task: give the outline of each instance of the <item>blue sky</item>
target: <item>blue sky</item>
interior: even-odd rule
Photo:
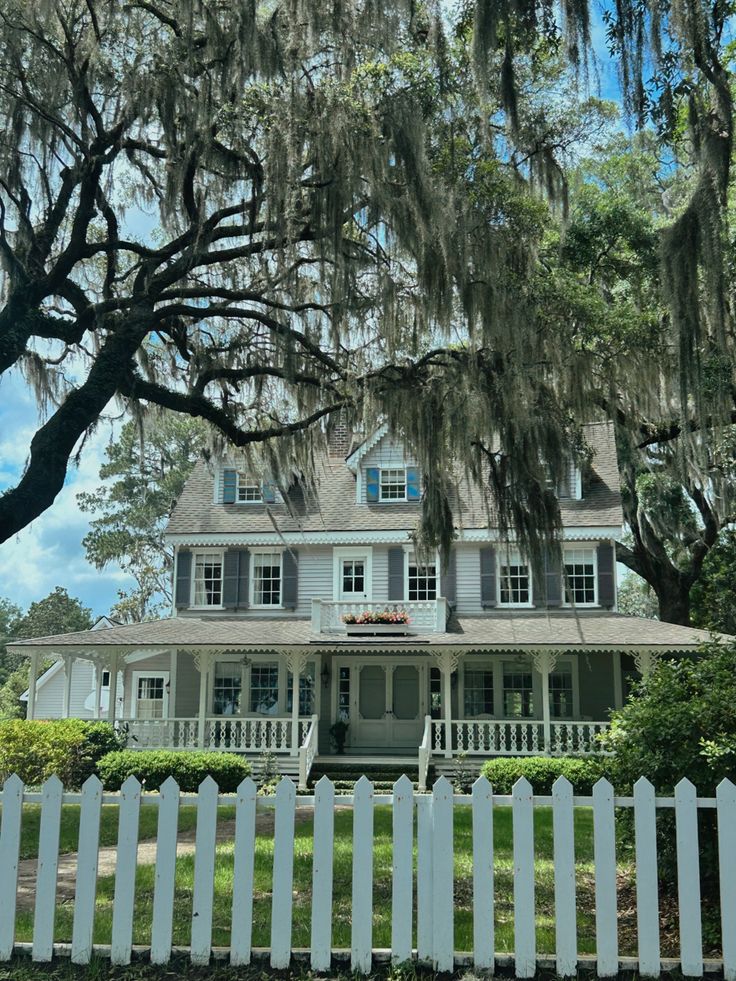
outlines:
[[[114,431],[112,422],[102,422],[85,444],[78,468],[71,462],[64,487],[52,507],[14,538],[0,546],[0,594],[25,608],[32,602],[43,598],[58,585],[63,585],[96,615],[106,614],[117,598],[117,590],[130,587],[132,580],[115,568],[98,571],[85,560],[82,541],[89,527],[88,517],[79,512],[75,496],[82,491],[90,491],[99,485],[98,472],[104,457],[104,449]],[[0,378],[0,493],[16,483],[24,468],[31,439],[38,425],[38,413],[34,398],[20,373],[10,372]],[[602,5],[594,4],[592,31],[594,47],[597,54],[597,94],[606,99],[619,100],[620,92],[616,68],[607,55],[605,44],[605,29],[601,15]],[[143,238],[148,237],[155,223],[150,216],[139,212],[129,215],[130,231]],[[591,77],[591,86],[596,87],[596,79]]]

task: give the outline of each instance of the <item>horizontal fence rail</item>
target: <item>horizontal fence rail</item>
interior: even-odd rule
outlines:
[[[128,964],[134,951],[134,924],[139,902],[149,899],[136,889],[142,873],[138,842],[142,808],[158,808],[149,951],[151,962],[165,965],[172,955],[178,872],[177,835],[182,805],[196,805],[189,953],[193,964],[207,965],[213,952],[216,912],[222,861],[232,863],[232,885],[226,889],[230,963],[248,965],[254,954],[255,869],[258,844],[265,837],[273,840],[269,961],[274,969],[287,969],[293,956],[295,877],[298,871],[295,838],[296,812],[312,821],[310,935],[308,956],[314,971],[327,971],[335,954],[335,894],[338,884],[352,894],[349,959],[353,971],[368,974],[377,955],[388,955],[395,964],[415,958],[445,972],[461,964],[488,971],[512,959],[516,977],[532,977],[540,966],[553,967],[559,976],[573,976],[581,966],[595,968],[599,977],[611,977],[625,967],[653,977],[676,963],[661,956],[657,821],[666,813],[672,820],[666,827],[677,857],[678,965],[686,977],[701,977],[704,966],[698,813],[715,819],[718,838],[722,957],[706,966],[723,970],[726,981],[736,981],[736,785],[723,780],[715,798],[698,798],[692,782],[681,780],[673,797],[658,797],[647,779],[636,781],[633,796],[617,796],[608,780],[599,780],[591,795],[577,795],[565,777],[557,778],[551,795],[535,795],[527,779],[518,780],[511,795],[497,795],[484,777],[477,779],[470,794],[456,794],[445,776],[438,780],[429,794],[416,793],[408,776],[401,776],[390,794],[376,794],[365,775],[338,804],[352,809],[350,883],[335,880],[332,864],[338,859],[335,786],[324,776],[310,795],[298,796],[293,780],[282,779],[273,797],[259,797],[255,781],[246,778],[235,795],[221,795],[209,776],[194,794],[184,794],[170,777],[156,794],[144,793],[136,778],[126,780],[119,794],[105,793],[97,777],[88,778],[81,793],[66,793],[57,777],[51,777],[39,791],[27,792],[17,775],[3,784],[0,835],[0,961],[9,961],[16,948],[17,902],[24,804],[41,804],[31,950],[34,961],[47,962],[59,948],[56,928],[60,833],[64,805],[79,804],[79,843],[74,882],[73,926],[70,936],[72,961],[85,965],[92,957],[97,904],[99,839],[103,804],[117,806],[117,842],[109,955],[113,964]],[[595,955],[585,959],[578,952],[580,906],[576,868],[577,840],[576,808],[590,809],[593,849]],[[633,817],[634,861],[631,877],[636,909],[636,957],[622,957],[619,947],[616,821]],[[373,890],[379,805],[390,806],[391,869],[390,950],[378,950],[374,941],[375,919],[387,912],[376,905]],[[537,809],[550,810],[554,888],[554,929],[550,949],[539,949],[537,916],[539,889]],[[505,823],[512,831],[513,944],[508,954],[497,948],[499,877],[497,830]],[[458,952],[455,920],[458,832],[467,815],[470,821],[469,883],[472,914],[469,950]],[[235,815],[226,859],[218,849],[218,807],[229,806]],[[266,831],[258,826],[258,814],[268,812],[273,819]]]

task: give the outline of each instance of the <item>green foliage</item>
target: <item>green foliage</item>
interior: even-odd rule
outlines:
[[[21,609],[8,599],[0,597],[0,687],[4,685],[9,675],[18,667],[20,660],[19,655],[11,655],[6,652],[6,643],[13,637],[12,626],[21,615]],[[0,708],[0,716],[3,714]]]
[[[119,739],[109,723],[74,719],[49,721],[16,719],[0,722],[0,782],[16,772],[27,785],[39,785],[55,773],[68,789],[78,789],[89,776],[97,771],[97,765],[100,758],[119,748]]]
[[[143,620],[169,607],[171,602],[170,581],[174,553],[164,540],[165,525],[170,512],[205,445],[206,429],[202,421],[168,412],[147,415],[140,423],[131,421],[124,425],[117,439],[106,447],[106,460],[98,474],[104,482],[95,492],[76,495],[80,509],[92,515],[91,530],[83,540],[87,559],[100,570],[114,563],[135,579],[136,588],[128,592],[120,591],[118,601],[111,611],[113,616],[126,622]]]
[[[709,552],[704,561],[701,576],[691,589],[691,613],[693,625],[720,632],[736,635],[736,532],[729,529],[721,533],[717,543]]]
[[[149,790],[157,790],[170,775],[174,778],[183,792],[196,792],[202,781],[209,775],[215,780],[222,793],[234,793],[242,780],[251,775],[250,763],[236,754],[230,753],[195,751],[134,750],[122,750],[109,753],[99,761],[98,772],[106,789],[117,790],[128,777],[134,776]]]
[[[495,793],[503,795],[511,794],[517,780],[524,777],[531,783],[535,793],[542,795],[550,794],[554,781],[562,775],[569,780],[578,794],[583,795],[590,794],[597,779],[610,776],[610,766],[608,761],[602,758],[546,757],[519,757],[517,758],[498,758],[486,761],[482,766],[481,773],[489,780]]]
[[[618,611],[623,615],[653,619],[658,619],[658,605],[656,596],[648,583],[637,575],[630,573],[624,576],[618,587],[617,594]]]

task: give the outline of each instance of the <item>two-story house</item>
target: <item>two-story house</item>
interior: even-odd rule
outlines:
[[[593,461],[582,473],[574,464],[558,492],[563,522],[562,562],[548,559],[540,574],[512,542],[502,541],[473,488],[460,483],[455,506],[457,538],[444,570],[437,556],[423,562],[414,554],[410,534],[421,508],[421,472],[408,450],[383,427],[353,447],[339,431],[320,469],[317,493],[308,492],[298,480],[283,490],[229,461],[197,465],[172,513],[167,536],[175,551],[175,609],[168,619],[53,637],[19,642],[9,649],[31,656],[28,716],[101,715],[127,724],[132,746],[227,749],[256,756],[268,749],[301,764],[303,779],[314,757],[335,751],[330,729],[347,722],[347,754],[364,758],[413,757],[425,768],[430,758],[450,759],[459,749],[476,756],[596,752],[596,735],[607,726],[610,711],[622,705],[631,678],[648,671],[656,657],[692,652],[708,636],[702,631],[620,615],[616,608],[615,538],[622,533],[622,516],[613,431],[606,423],[586,427]],[[51,654],[61,662],[37,681],[38,660]]]

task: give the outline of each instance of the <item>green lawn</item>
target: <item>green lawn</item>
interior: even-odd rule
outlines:
[[[494,813],[496,920],[496,951],[513,950],[513,899],[511,809],[499,808]],[[472,950],[472,836],[470,808],[457,808],[455,815],[455,949]],[[391,922],[391,809],[378,806],[375,814],[373,947],[390,947]],[[535,809],[535,826],[537,857],[537,941],[540,952],[554,950],[554,904],[552,850],[552,817],[550,809]],[[345,810],[335,813],[336,838],[334,868],[333,947],[349,947],[351,917],[352,811]],[[580,953],[594,953],[592,812],[581,807],[575,812]],[[297,824],[296,831],[294,877],[293,947],[309,947],[312,861],[312,821]],[[270,946],[270,921],[273,838],[268,834],[257,838],[255,870],[254,946]],[[232,842],[218,844],[213,939],[215,946],[228,946],[233,864]],[[193,881],[193,855],[178,858],[174,924],[174,945],[189,944]],[[154,873],[153,865],[142,865],[138,869],[134,943],[145,945],[150,942]],[[105,876],[99,880],[95,943],[110,943],[114,876]],[[67,941],[71,938],[73,908],[70,902],[58,905],[56,940]],[[18,912],[18,941],[32,939],[32,913]],[[191,826],[194,817],[190,808],[182,808],[182,826]],[[73,831],[66,830],[65,841],[73,840]]]

